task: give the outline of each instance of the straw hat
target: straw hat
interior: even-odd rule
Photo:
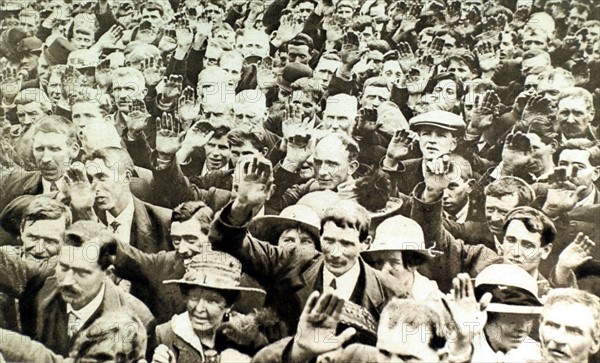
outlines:
[[[267,241],[273,244],[277,244],[279,237],[285,230],[295,228],[301,228],[311,234],[316,243],[319,241],[320,221],[319,215],[311,207],[296,204],[286,208],[277,216],[270,215],[255,218],[250,224],[249,229],[253,236],[261,240]]]

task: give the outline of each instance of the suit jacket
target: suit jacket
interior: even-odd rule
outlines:
[[[273,308],[286,323],[291,333],[295,332],[301,312],[310,294],[315,290],[323,291],[322,273],[324,266],[324,257],[320,254],[311,257],[301,253],[300,248],[280,248],[254,238],[247,234],[247,225],[240,227],[235,227],[228,224],[228,216],[231,210],[231,204],[227,205],[215,218],[211,227],[209,237],[214,249],[224,251],[231,254],[240,260],[245,271],[267,289],[267,294],[265,305]],[[351,298],[352,302],[359,304],[371,313],[375,319],[379,320],[379,315],[390,295],[381,282],[376,271],[359,258],[358,262],[361,268],[361,274]]]
[[[424,181],[423,174],[423,161],[422,157],[417,159],[410,159],[400,162],[396,171],[391,170],[381,169],[388,173],[392,182],[393,187],[399,192],[409,196],[417,184]],[[382,160],[380,164],[382,164]]]
[[[125,310],[139,318],[150,333],[154,327],[154,318],[148,308],[139,300],[115,286],[109,279],[105,279],[105,287],[104,296],[101,305],[88,320],[81,327],[78,333],[69,339],[67,329],[68,321],[66,304],[57,289],[57,282],[55,277],[49,277],[36,297],[36,308],[38,318],[36,322],[35,338],[56,353],[66,356],[78,335],[86,328],[103,315],[114,311]]]
[[[233,189],[233,177],[234,169],[227,170],[219,170],[210,172],[203,176],[197,176],[190,178],[190,182],[196,186],[201,189],[207,190],[211,188],[215,188],[229,191]]]

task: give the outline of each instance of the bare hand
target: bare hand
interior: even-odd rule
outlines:
[[[183,129],[187,130],[191,125],[198,118],[200,111],[200,104],[196,98],[192,87],[188,85],[183,91],[181,96],[178,101],[178,114],[183,123]]]
[[[414,132],[407,130],[398,130],[394,135],[389,144],[387,150],[386,154],[386,158],[390,159],[397,163],[405,158],[408,154],[416,138],[416,134]]]
[[[170,160],[182,146],[182,141],[183,135],[181,127],[181,123],[178,118],[168,113],[163,113],[161,118],[156,118],[156,126],[157,130],[156,141],[156,150],[160,159],[166,160]]]
[[[237,207],[241,207],[252,211],[253,215],[260,210],[270,196],[269,194],[273,176],[273,172],[271,163],[267,159],[248,156],[240,158],[236,166],[236,178],[239,180],[234,180],[234,184],[237,184],[237,195],[235,203]]]
[[[580,266],[587,261],[592,260],[592,251],[596,244],[587,236],[580,232],[572,243],[567,246],[561,253],[559,257],[558,265],[568,269],[573,270]]]
[[[176,363],[176,359],[175,355],[166,345],[162,344],[155,349],[152,359],[151,363]]]
[[[164,101],[168,103],[169,102],[174,102],[178,98],[182,91],[183,85],[183,76],[174,74],[163,80],[164,82],[164,86],[162,96]]]
[[[70,205],[73,210],[74,211],[80,214],[85,214],[92,210],[95,202],[95,193],[87,177],[84,165],[80,163],[78,163],[71,166],[66,172],[64,178],[65,182],[61,191],[64,197],[65,204]]]
[[[199,121],[191,127],[186,131],[182,146],[191,150],[199,149],[204,147],[210,140],[214,134],[214,131],[210,131],[210,128],[201,127],[207,122],[205,121]]]
[[[142,70],[147,86],[155,86],[163,79],[166,69],[162,65],[162,59],[154,57],[150,57],[143,60],[142,65]]]
[[[136,99],[133,99],[131,109],[126,120],[127,127],[128,131],[134,134],[142,132],[147,126],[150,115],[147,110],[144,101]]]
[[[473,285],[469,275],[465,273],[460,273],[452,280],[453,288],[453,301],[444,300],[447,304],[456,325],[458,337],[460,339],[465,339],[470,342],[474,336],[482,331],[487,321],[487,314],[486,310],[492,298],[491,294],[487,293],[482,296],[479,302],[476,300]]]

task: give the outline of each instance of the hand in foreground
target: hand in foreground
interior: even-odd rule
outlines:
[[[273,171],[271,162],[263,157],[259,158],[254,156],[244,156],[239,159],[235,168],[233,184],[235,194],[237,194],[232,206],[232,210],[230,218],[230,222],[236,225],[241,225],[248,221],[252,217],[256,215],[270,197],[273,189]]]
[[[163,113],[161,118],[156,118],[156,127],[157,131],[156,138],[156,150],[160,159],[166,160],[170,160],[181,147],[183,139],[183,135],[181,127],[181,123],[177,117],[167,113]]]

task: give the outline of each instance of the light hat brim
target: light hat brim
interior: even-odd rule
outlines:
[[[202,287],[219,290],[226,291],[234,291],[256,293],[266,295],[266,292],[262,289],[248,287],[238,286],[217,286],[213,284],[202,283],[183,279],[177,279],[175,280],[167,280],[163,281],[163,284],[177,284],[190,286],[195,287]]]
[[[422,121],[414,123],[409,127],[412,129],[416,129],[423,126],[430,126],[454,132],[463,130],[465,128],[459,127],[455,127],[445,124],[432,121]]]
[[[367,256],[382,252],[401,251],[414,252],[419,253],[427,257],[427,258],[431,258],[435,257],[439,255],[443,255],[443,252],[441,251],[430,249],[407,249],[389,248],[386,247],[382,248],[378,248],[366,250],[361,252],[362,255],[367,255]]]
[[[531,306],[517,305],[513,305],[498,303],[490,303],[487,308],[487,312],[507,313],[516,314],[529,314],[533,315],[540,314],[543,308],[542,306]]]
[[[280,236],[285,230],[295,228],[302,228],[309,232],[316,242],[319,243],[319,228],[304,222],[289,218],[277,216],[262,216],[264,217],[259,217],[252,221],[249,227],[250,233],[255,237],[261,240],[266,241],[274,245],[277,245]]]

